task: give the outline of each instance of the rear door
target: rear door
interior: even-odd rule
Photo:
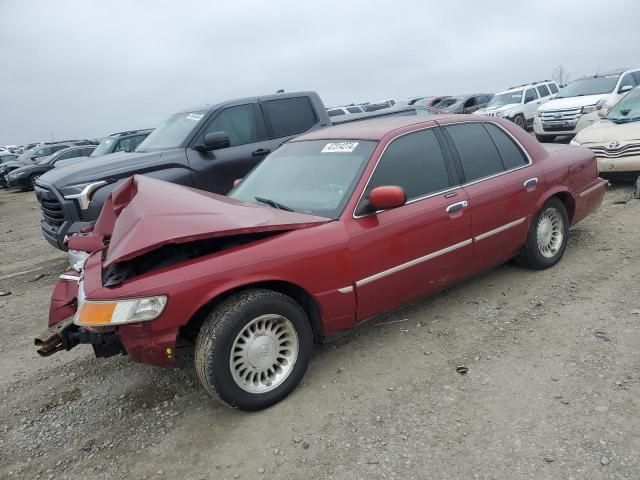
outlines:
[[[518,252],[526,241],[529,220],[537,201],[543,190],[542,179],[524,150],[509,133],[495,124],[487,122],[467,122],[443,127],[452,142],[454,152],[464,177],[464,189],[469,198],[472,221],[472,232],[474,240],[473,270],[485,269],[506,260]]]
[[[357,321],[364,320],[380,312],[394,307],[408,300],[439,288],[465,274],[472,258],[471,219],[468,209],[468,199],[464,190],[458,187],[458,180],[441,146],[441,142],[436,127],[402,135],[391,141],[382,155],[357,206],[352,220],[345,222],[350,236],[350,246],[358,306]],[[373,213],[367,209],[368,194],[373,188],[384,185],[397,185],[404,188],[408,201],[403,207]]]
[[[235,179],[244,177],[258,162],[264,158],[265,152],[271,149],[273,142],[267,140],[266,129],[258,103],[248,103],[224,108],[214,114],[202,130],[193,141],[193,145],[203,144],[205,134],[224,131],[229,135],[230,147],[207,152],[201,152],[191,148],[187,148],[187,155],[191,167],[194,186],[200,189],[220,194],[226,194],[232,187]]]

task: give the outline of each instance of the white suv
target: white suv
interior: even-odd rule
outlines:
[[[568,135],[573,136],[581,130],[599,120],[598,111],[604,109],[605,111],[636,86],[640,84],[640,68],[634,69],[623,69],[581,78],[570,83],[552,100],[540,107],[534,121],[534,131],[539,141],[551,141],[557,136]]]
[[[476,111],[474,114],[507,118],[523,128],[529,127],[533,124],[535,113],[540,105],[553,97],[559,90],[555,81],[546,80],[513,87],[495,95],[485,108]]]

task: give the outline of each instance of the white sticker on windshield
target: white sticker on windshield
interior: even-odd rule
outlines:
[[[199,113],[190,113],[186,118],[190,120],[197,121],[199,121],[203,116],[203,114]]]
[[[330,143],[326,144],[324,148],[321,151],[321,153],[352,153],[358,145],[358,142],[337,142],[335,143]]]

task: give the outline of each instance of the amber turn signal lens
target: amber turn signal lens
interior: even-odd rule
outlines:
[[[86,303],[82,303],[76,315],[76,323],[83,325],[91,325],[95,326],[102,325],[110,325],[113,313],[116,307],[117,303],[100,303],[88,302]]]

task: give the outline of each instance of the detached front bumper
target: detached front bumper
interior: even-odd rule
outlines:
[[[39,355],[48,356],[63,350],[70,350],[80,344],[91,344],[97,357],[107,357],[119,354],[128,354],[134,362],[166,367],[173,367],[175,363],[175,347],[179,328],[171,328],[158,331],[153,329],[153,322],[144,322],[106,327],[85,327],[74,324],[73,319],[78,307],[78,296],[83,296],[81,285],[81,273],[70,269],[59,278],[54,288],[51,300],[49,315],[49,328],[36,337],[34,341]]]

